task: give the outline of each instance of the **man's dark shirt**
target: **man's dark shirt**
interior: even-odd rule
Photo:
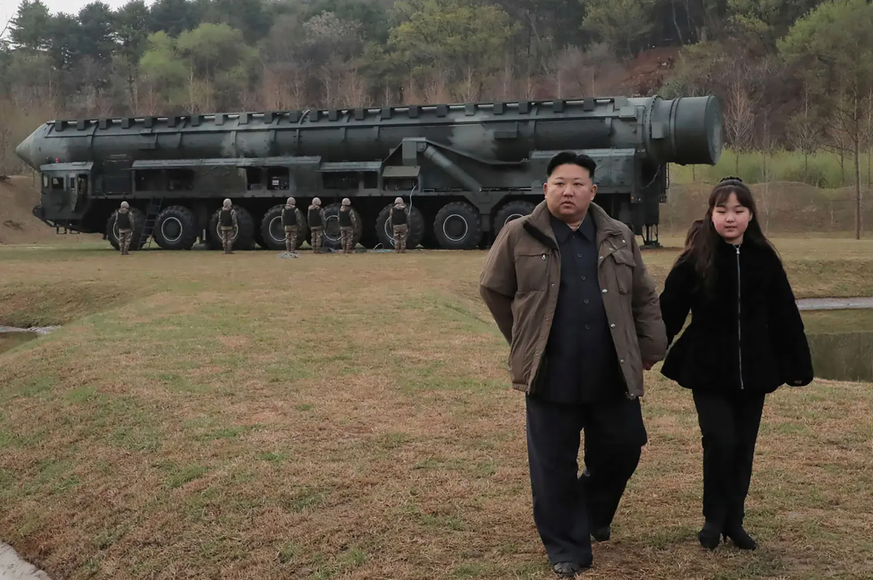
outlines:
[[[621,382],[617,357],[611,335],[598,281],[598,252],[595,221],[589,214],[575,232],[563,222],[551,215],[551,224],[560,250],[561,262],[560,288],[555,312],[546,350],[546,370],[536,396],[555,402],[574,404],[582,404],[619,396]]]

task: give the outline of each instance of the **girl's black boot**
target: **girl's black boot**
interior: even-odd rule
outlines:
[[[703,527],[698,534],[698,538],[701,545],[705,548],[712,550],[718,546],[720,538],[720,533],[719,526],[709,521],[706,521]]]
[[[746,550],[755,550],[757,547],[757,543],[744,529],[741,524],[737,524],[727,526],[724,531],[724,535],[725,539],[730,538],[737,547]]]

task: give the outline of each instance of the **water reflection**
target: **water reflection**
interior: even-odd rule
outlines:
[[[857,331],[853,332],[825,333],[813,333],[807,334],[813,361],[813,366],[816,378],[849,381],[873,382],[873,331]]]
[[[7,351],[23,343],[38,337],[40,333],[32,332],[25,332],[19,331],[17,332],[0,332],[0,353]]]

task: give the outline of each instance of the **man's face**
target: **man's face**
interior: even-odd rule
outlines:
[[[575,164],[565,164],[556,167],[544,186],[544,193],[548,208],[553,215],[564,222],[575,223],[582,220],[596,194],[597,187],[592,181],[587,169]]]

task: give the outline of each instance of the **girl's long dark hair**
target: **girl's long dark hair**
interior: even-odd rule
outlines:
[[[708,208],[704,217],[691,228],[697,230],[689,233],[684,250],[677,261],[690,261],[694,266],[698,277],[707,293],[711,293],[716,281],[715,261],[719,247],[725,242],[716,230],[712,221],[712,215],[716,207],[726,202],[731,193],[735,194],[738,202],[752,213],[752,218],[744,234],[743,245],[753,245],[771,249],[778,260],[778,252],[762,231],[758,219],[757,207],[752,193],[746,184],[736,177],[725,177],[713,189],[709,197]]]

